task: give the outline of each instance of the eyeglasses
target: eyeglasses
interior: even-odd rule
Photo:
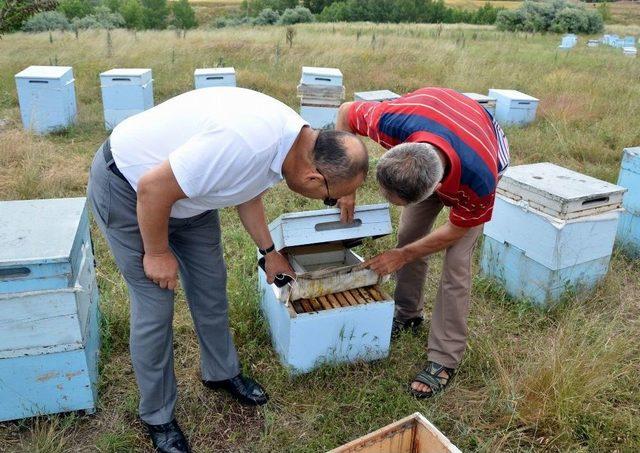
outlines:
[[[328,206],[332,207],[336,205],[338,200],[334,198],[331,198],[327,179],[320,170],[316,168],[317,172],[323,177],[325,184],[327,192],[327,196],[323,201],[326,206]]]

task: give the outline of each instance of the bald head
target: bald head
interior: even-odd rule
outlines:
[[[362,141],[355,135],[347,132],[331,130],[319,130],[317,138],[313,150],[313,159],[316,166],[328,179],[336,183],[348,183],[354,180],[366,177],[369,168],[368,161],[368,153]]]

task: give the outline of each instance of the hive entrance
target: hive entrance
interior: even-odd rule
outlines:
[[[290,302],[297,314],[317,312],[337,308],[354,306],[383,301],[390,299],[378,285],[354,289],[308,299],[301,299]]]

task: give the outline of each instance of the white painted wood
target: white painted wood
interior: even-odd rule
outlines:
[[[113,84],[122,85],[141,85],[151,81],[152,75],[152,70],[147,68],[116,68],[101,73],[100,78],[103,86],[108,86]]]
[[[617,209],[621,206],[625,188],[549,163],[538,163],[510,167],[503,176],[498,186],[498,193],[517,202],[523,202],[535,209],[546,213],[558,219],[563,220],[578,218]]]
[[[229,86],[236,87],[236,73],[234,67],[226,67],[224,68],[200,68],[195,70],[194,73],[195,88],[197,89],[218,86]]]
[[[359,101],[380,102],[397,99],[401,96],[396,93],[389,90],[373,90],[375,91],[354,92],[354,100]]]
[[[301,84],[310,85],[343,85],[343,74],[338,68],[316,67],[312,67],[302,66],[302,74],[300,82]]]

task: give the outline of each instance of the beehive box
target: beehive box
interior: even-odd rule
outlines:
[[[600,42],[599,40],[591,39],[592,40],[588,40],[587,45],[589,47],[598,47]]]
[[[590,289],[603,278],[607,272],[615,238],[624,188],[548,163],[515,166],[507,170],[499,184],[492,219],[484,228],[484,241],[481,264],[484,274],[501,282],[511,296],[529,299],[539,305],[547,305],[559,300],[565,291],[571,289],[581,291]]]
[[[224,68],[206,68],[196,69],[194,73],[195,89],[219,86],[225,86],[236,87],[236,75],[234,67],[226,67]]]
[[[412,415],[388,425],[380,429],[332,450],[327,453],[452,453],[460,453],[459,449],[443,434],[420,413],[416,412]]]
[[[0,229],[0,344],[0,421],[75,410],[93,411],[95,407],[99,345],[98,290],[96,280],[85,198],[70,199],[14,201],[0,203]]]
[[[374,90],[376,91],[354,92],[354,100],[357,101],[382,102],[396,99],[400,97],[400,95],[396,93],[389,90]]]
[[[489,89],[488,96],[496,99],[496,109],[495,118],[501,125],[525,125],[534,121],[539,100],[533,97],[515,90]]]
[[[340,224],[340,211],[336,209],[285,214],[270,224],[269,228],[277,249],[287,253],[291,264],[297,274],[297,280],[292,286],[281,289],[267,283],[264,272],[259,269],[259,283],[261,295],[261,307],[269,326],[273,344],[282,362],[295,373],[307,372],[322,363],[380,359],[388,355],[394,307],[394,301],[378,286],[382,281],[375,273],[361,266],[363,259],[349,249],[364,238],[385,236],[391,232],[391,224],[387,205],[358,206],[353,224]]]
[[[308,67],[302,67],[302,72],[300,83],[297,88],[298,95],[301,101],[300,108],[300,115],[309,123],[311,127],[320,129],[327,128],[333,128],[337,119],[338,108],[344,99],[345,93],[343,83],[343,76],[340,70],[336,68],[330,68]]]
[[[631,256],[640,257],[640,147],[624,149],[620,172],[617,184],[628,189],[624,197],[623,206],[625,210],[621,215],[617,233],[617,239],[620,244]]]
[[[632,36],[625,36],[623,44],[623,47],[635,47],[636,43],[635,38]]]
[[[566,35],[562,37],[561,43],[559,47],[561,49],[570,49],[574,47],[577,43],[577,37],[574,35]]]
[[[105,129],[110,130],[127,118],[153,107],[154,103],[153,94],[153,82],[151,69],[137,69],[113,69],[100,74],[102,96],[104,109]]]
[[[77,112],[73,72],[71,67],[53,66],[31,66],[15,75],[21,116],[24,128],[39,134],[44,134],[68,127],[75,122]]]
[[[476,101],[483,107],[493,116],[495,116],[496,99],[488,96],[476,93],[467,92],[462,94]]]
[[[623,47],[623,55],[630,57],[636,57],[637,55],[637,49],[634,47]]]

